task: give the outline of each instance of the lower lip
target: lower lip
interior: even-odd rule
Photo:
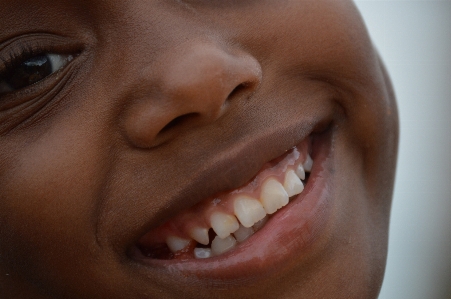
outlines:
[[[298,263],[312,254],[319,243],[325,238],[332,210],[331,170],[332,162],[331,148],[332,148],[330,131],[314,137],[312,156],[315,162],[307,184],[303,192],[295,198],[285,207],[273,215],[263,228],[246,241],[238,246],[233,250],[220,256],[207,259],[169,260],[162,260],[143,258],[138,261],[156,270],[173,275],[179,275],[185,279],[190,278],[194,280],[210,281],[213,285],[225,280],[230,281],[242,281],[247,284],[252,280],[257,280]]]

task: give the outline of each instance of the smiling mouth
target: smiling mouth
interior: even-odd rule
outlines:
[[[148,232],[140,238],[134,247],[133,253],[135,259],[142,260],[146,263],[160,260],[170,262],[205,261],[222,259],[246,249],[255,240],[261,239],[260,234],[264,234],[265,228],[274,224],[272,219],[283,217],[285,210],[290,210],[290,206],[300,204],[308,193],[312,193],[312,189],[316,178],[310,178],[312,173],[320,177],[323,169],[321,160],[325,160],[330,147],[330,134],[324,132],[319,134],[312,134],[277,158],[265,164],[255,176],[246,184],[236,189],[221,193],[207,199],[179,213],[160,226]],[[311,225],[306,225],[306,230],[312,230]],[[300,217],[301,223],[306,221]],[[308,206],[315,205],[307,202]],[[304,214],[311,214],[311,210]]]

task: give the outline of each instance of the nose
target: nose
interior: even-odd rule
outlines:
[[[228,109],[232,102],[248,98],[260,84],[262,73],[260,65],[257,60],[248,54],[240,51],[230,51],[217,44],[203,42],[188,45],[171,52],[162,55],[157,62],[153,64],[152,76],[154,77],[152,84],[157,92],[153,92],[148,98],[135,102],[128,112],[125,121],[125,130],[129,141],[135,146],[141,148],[151,148],[161,144],[195,127],[206,126],[218,120]]]

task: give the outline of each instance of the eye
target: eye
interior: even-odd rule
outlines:
[[[18,63],[12,63],[12,66],[7,69],[4,74],[0,74],[0,94],[11,92],[25,88],[42,80],[63,68],[73,59],[73,55],[47,54],[40,54],[42,55],[37,55]]]

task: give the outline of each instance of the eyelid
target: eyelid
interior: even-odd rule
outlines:
[[[24,61],[38,55],[49,54],[54,53],[62,55],[70,55],[77,56],[82,53],[85,48],[85,44],[83,42],[77,41],[69,37],[60,36],[46,33],[33,33],[19,36],[10,39],[6,41],[0,41],[0,74],[2,74],[14,64],[20,61]]]
[[[83,78],[80,72],[86,64],[86,60],[91,57],[92,46],[97,42],[88,35],[74,36],[75,37],[64,36],[48,33],[39,32],[10,37],[9,39],[0,39],[0,72],[5,73],[6,62],[23,63],[24,62],[21,52],[24,48],[33,49],[33,53],[37,55],[47,55],[49,62],[52,55],[61,55],[70,60],[58,71],[49,75],[49,71],[45,72],[48,76],[40,81],[12,92],[8,92],[0,95],[0,137],[5,134],[15,129],[47,119],[46,117],[40,118],[44,115],[47,116],[58,107],[58,103],[68,100],[66,96],[73,86]],[[58,67],[57,63],[52,70]],[[13,61],[16,56],[17,62]],[[29,55],[26,59],[30,59]]]
[[[6,52],[6,54],[0,56],[1,63],[0,66],[0,76],[5,73],[9,70],[13,69],[16,65],[29,59],[33,57],[45,53],[45,48],[40,45],[35,43],[31,44],[22,44],[20,43],[10,48],[11,48],[9,52],[3,51],[1,52]],[[2,56],[7,56],[7,58],[3,58]]]
[[[13,96],[23,96],[38,92],[39,86],[58,69],[66,69],[69,64],[85,50],[88,40],[81,41],[77,38],[76,40],[70,37],[51,34],[49,33],[32,33],[18,36],[0,42],[0,96],[3,102],[5,96],[9,98]],[[1,82],[7,80],[11,71],[31,58],[42,55],[47,56],[53,66],[52,73],[47,76],[40,81],[23,88],[17,89],[12,88],[8,89],[8,84]],[[51,55],[62,55],[68,58],[58,62],[57,56]],[[62,62],[65,66],[60,66]]]
[[[12,71],[21,64],[34,57],[39,56],[46,56],[50,62],[51,66],[51,73],[40,80],[37,81],[22,88],[16,89],[12,88],[5,82],[5,78],[2,78],[2,74],[0,72],[0,96],[3,94],[12,93],[24,89],[26,89],[39,83],[45,80],[68,65],[74,58],[74,56],[70,54],[60,54],[48,53],[50,54],[44,53],[46,54],[40,54],[36,55],[32,54],[23,54],[26,56],[18,58],[14,58],[15,62],[9,62],[12,64],[7,68],[6,74],[11,71]],[[32,56],[29,58],[25,57]]]

